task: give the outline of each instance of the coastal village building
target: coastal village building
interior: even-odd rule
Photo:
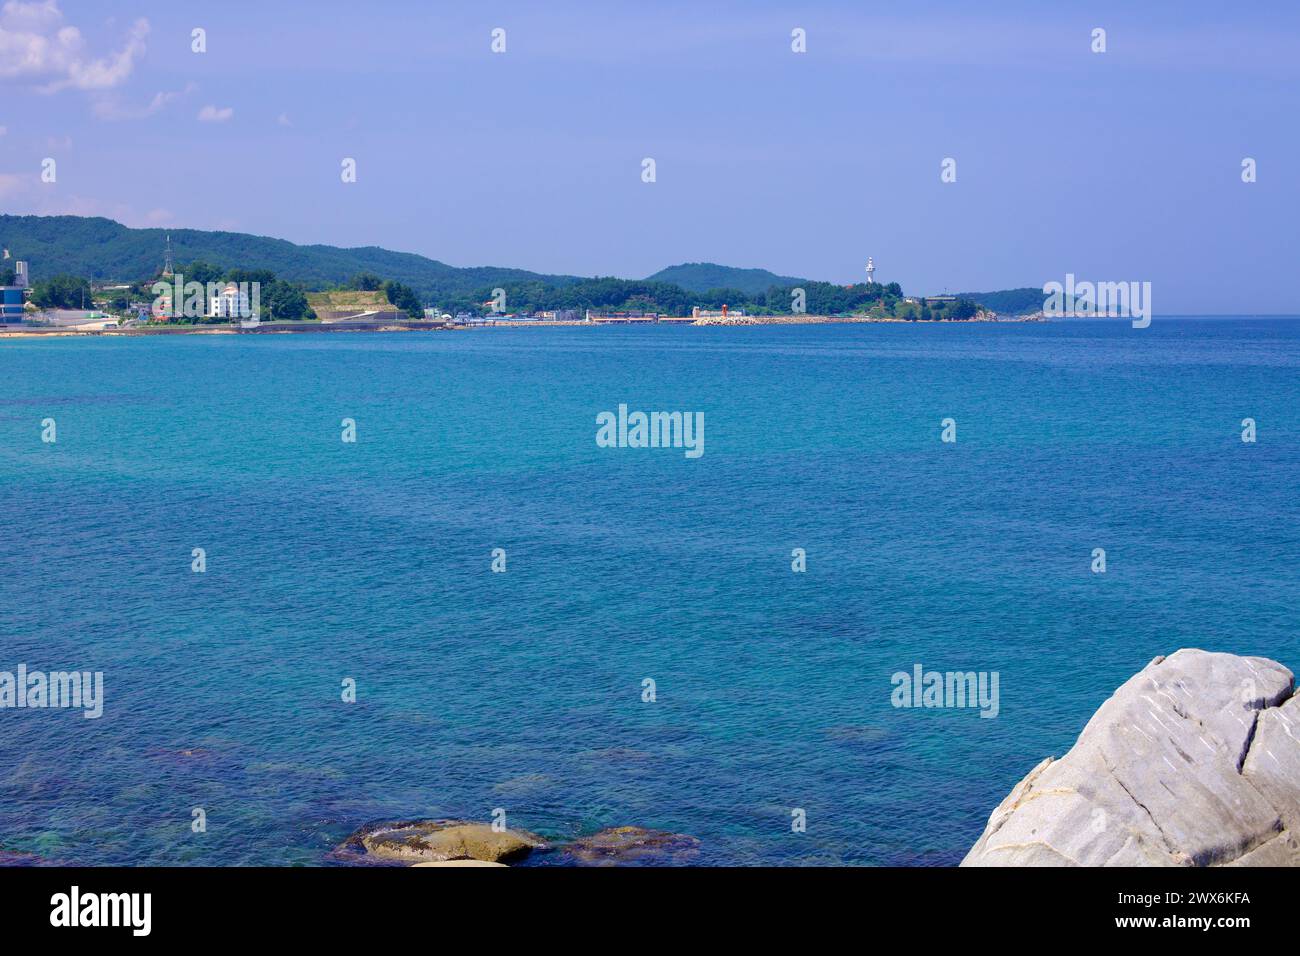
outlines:
[[[24,308],[28,292],[29,280],[26,262],[19,260],[14,263],[14,281],[12,285],[0,286],[0,324],[21,324],[24,317]],[[4,252],[4,259],[10,258],[7,248]]]
[[[658,313],[637,311],[624,311],[604,313],[593,312],[590,308],[586,312],[586,321],[596,323],[625,324],[653,323],[658,321],[660,317]]]
[[[231,281],[217,294],[211,300],[208,316],[216,318],[246,318],[251,317],[251,310],[249,298],[246,287],[242,288]]]
[[[173,313],[172,304],[172,296],[170,290],[158,296],[154,301],[152,305],[152,310],[153,318],[159,321],[169,321]]]
[[[21,287],[13,286],[2,286],[0,290],[0,322],[7,324],[18,324],[23,320],[24,291]]]
[[[692,309],[692,318],[717,318],[744,317],[745,313],[743,309],[730,310],[726,305],[720,310],[711,310],[703,309],[697,306]]]

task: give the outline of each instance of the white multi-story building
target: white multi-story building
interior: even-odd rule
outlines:
[[[246,287],[230,282],[219,293],[212,298],[209,313],[210,317],[219,318],[248,318],[251,314],[249,299]]]

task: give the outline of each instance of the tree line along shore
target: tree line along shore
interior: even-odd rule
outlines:
[[[409,285],[363,271],[345,282],[314,289],[265,269],[224,268],[196,260],[128,283],[94,283],[82,276],[59,274],[36,280],[28,294],[27,324],[41,325],[42,317],[58,311],[97,311],[120,326],[159,325],[229,326],[231,315],[211,308],[206,298],[195,308],[183,308],[168,295],[166,308],[159,309],[159,289],[213,289],[231,285],[256,288],[258,319],[277,322],[328,322],[345,316],[330,301],[359,293],[369,297],[351,311],[381,312],[387,318],[438,320],[449,317],[461,324],[555,321],[621,320],[699,319],[701,324],[778,324],[829,321],[972,321],[997,319],[996,313],[964,295],[917,297],[904,295],[898,283],[869,282],[846,285],[805,280],[796,286],[771,286],[764,293],[725,288],[694,292],[670,282],[608,278],[583,279],[563,284],[534,280],[507,282],[468,293],[423,300]],[[12,270],[0,273],[0,286],[13,282]]]

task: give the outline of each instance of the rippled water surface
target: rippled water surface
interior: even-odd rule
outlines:
[[[1300,577],[1300,321],[1158,319],[1145,331],[1110,323],[551,329],[423,333],[0,341],[0,670],[102,670],[107,703],[101,720],[57,710],[0,710],[0,849],[67,864],[318,863],[352,828],[376,817],[482,817],[503,806],[511,824],[562,838],[621,823],[666,828],[701,838],[701,863],[955,864],[1008,790],[1043,756],[1063,753],[1105,696],[1152,657],[1188,645],[1300,661],[1296,595]],[[920,662],[926,669],[1000,672],[1000,712],[893,709],[890,675]],[[597,448],[595,416],[622,403],[634,409],[704,411],[705,452]],[[941,444],[939,421],[957,420],[958,444]],[[791,573],[791,549],[807,549],[808,573]],[[791,833],[791,808],[807,810],[808,833]],[[340,442],[341,419],[356,419],[357,443]],[[1240,441],[1244,417],[1258,421],[1258,443]],[[507,573],[490,572],[492,549],[507,550]],[[1107,550],[1105,575],[1088,570],[1095,547]],[[207,811],[208,833],[190,833],[195,807]],[[190,572],[194,547],[206,549],[207,573]],[[45,417],[57,420],[57,443],[40,441]],[[340,700],[343,679],[356,679],[358,702]],[[657,701],[641,702],[645,677],[657,681]]]

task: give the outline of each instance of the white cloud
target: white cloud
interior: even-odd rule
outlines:
[[[109,94],[98,96],[94,103],[94,113],[100,118],[106,120],[128,120],[145,118],[158,112],[171,102],[196,90],[197,86],[191,82],[182,90],[157,92],[149,102],[141,106],[123,104],[117,95]]]
[[[225,122],[232,118],[234,112],[233,107],[229,107],[219,108],[213,105],[206,105],[200,109],[197,115],[198,120],[204,122]]]
[[[287,114],[282,112],[278,117],[277,120],[278,125],[285,127],[290,127],[292,124]]]
[[[101,57],[90,56],[84,37],[78,28],[67,23],[55,0],[8,0],[0,10],[0,78],[36,82],[41,92],[52,93],[67,88],[86,90],[105,90],[118,86],[130,76],[138,59],[146,52],[145,40],[150,28],[148,20],[142,18],[133,22],[122,49]]]

